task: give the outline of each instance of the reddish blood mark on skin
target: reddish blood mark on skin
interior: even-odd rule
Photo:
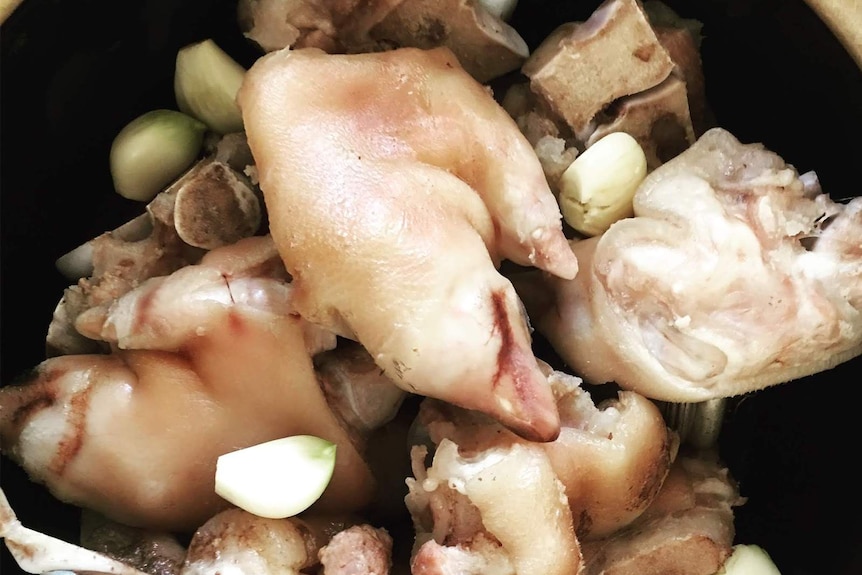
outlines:
[[[541,383],[536,378],[537,366],[528,344],[524,350],[514,331],[513,319],[507,309],[507,299],[505,290],[499,290],[491,293],[494,333],[499,334],[500,340],[500,347],[497,353],[497,369],[492,379],[492,392],[498,400],[501,408],[509,417],[508,428],[527,440],[546,442],[556,440],[560,430],[558,415],[552,397],[542,397]],[[517,316],[514,321],[521,319]]]
[[[92,385],[88,385],[83,389],[77,392],[69,400],[68,429],[65,435],[58,445],[57,452],[50,466],[51,471],[58,476],[62,476],[68,466],[78,453],[83,445],[86,426],[86,418],[89,405],[89,400],[92,389]]]
[[[57,394],[54,383],[66,373],[67,369],[53,370],[44,375],[38,368],[29,373],[14,385],[26,388],[33,382],[43,378],[35,387],[29,387],[33,390],[28,395],[28,399],[17,407],[10,418],[13,425],[22,425],[35,412],[53,405],[57,398]]]
[[[10,386],[19,387],[28,390],[26,397],[20,404],[15,407],[8,419],[9,425],[4,425],[4,432],[0,437],[0,445],[10,445],[16,442],[23,427],[32,415],[44,409],[48,409],[56,403],[58,395],[55,382],[65,374],[67,370],[53,370],[45,374],[37,369],[28,373]],[[34,385],[34,381],[40,381]]]
[[[11,419],[11,423],[15,426],[21,426],[29,419],[31,415],[43,409],[50,408],[56,401],[56,392],[51,389],[44,389],[42,393],[32,398],[27,402],[19,406],[13,413]]]
[[[245,324],[243,320],[235,310],[231,309],[228,314],[227,320],[230,332],[234,337],[238,337],[242,336],[245,331]]]
[[[515,342],[511,327],[511,323],[506,309],[505,294],[501,291],[496,291],[491,293],[495,331],[499,334],[501,342],[497,357],[497,370],[493,379],[493,388],[498,387],[502,378],[507,375],[512,378],[515,390],[519,398],[523,400],[528,398],[526,391],[531,380],[531,370],[523,363],[523,355],[519,353],[519,349]]]
[[[136,311],[136,319],[135,324],[146,324],[150,312],[154,302],[155,295],[158,290],[148,290],[140,297]]]

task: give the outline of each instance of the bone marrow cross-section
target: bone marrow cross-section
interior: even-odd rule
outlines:
[[[636,0],[609,0],[604,3],[584,23],[572,22],[564,24],[551,33],[526,62],[521,71],[530,78],[532,89],[543,98],[556,113],[566,120],[576,134],[585,134],[597,113],[618,98],[646,90],[662,82],[674,70],[674,63],[667,52],[662,46],[639,4]]]

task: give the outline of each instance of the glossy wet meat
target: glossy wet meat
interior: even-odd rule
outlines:
[[[546,454],[536,443],[514,443],[502,446],[493,446],[479,452],[460,453],[458,445],[444,438],[435,451],[432,465],[425,470],[425,447],[417,447],[413,449],[414,478],[408,479],[410,492],[405,501],[413,516],[417,532],[412,568],[413,574],[482,573],[479,569],[494,565],[494,570],[522,575],[576,575],[581,565],[581,557],[563,487],[556,477]]]
[[[628,525],[650,505],[661,487],[677,449],[677,438],[666,426],[654,404],[634,392],[622,392],[617,399],[596,405],[588,393],[581,388],[578,378],[554,371],[549,376],[561,415],[562,431],[556,441],[538,444],[547,456],[554,473],[563,485],[577,536],[582,540],[601,538]],[[446,438],[455,441],[467,455],[524,441],[486,417],[427,399],[421,406],[417,421],[436,445]]]
[[[302,433],[322,436],[339,445],[334,478],[315,508],[334,511],[356,510],[368,502],[375,486],[368,467],[324,398],[310,356],[335,345],[335,335],[309,324],[293,312],[291,289],[270,238],[256,237],[209,253],[199,265],[187,266],[169,276],[149,280],[105,308],[94,308],[81,316],[78,323],[89,335],[109,341],[115,350],[111,355],[73,355],[51,358],[38,366],[25,383],[0,389],[0,447],[60,499],[94,509],[115,520],[135,526],[171,529],[193,529],[228,504],[214,493],[215,463],[220,454],[272,439]]]
[[[560,431],[552,397],[530,348],[530,336],[515,291],[494,267],[505,257],[570,279],[578,266],[562,235],[559,211],[532,149],[509,117],[484,88],[463,71],[447,48],[427,51],[403,49],[374,54],[332,55],[313,49],[275,51],[258,60],[249,71],[238,97],[268,210],[273,237],[294,283],[297,310],[307,319],[362,343],[382,369],[404,389],[488,413],[519,433],[535,439],[552,440]]]
[[[858,355],[862,349],[862,253],[859,248],[862,235],[862,199],[842,205],[806,186],[793,167],[759,144],[741,144],[728,132],[717,128],[709,131],[685,153],[651,173],[634,196],[635,217],[614,224],[602,237],[571,243],[582,267],[574,282],[529,273],[514,280],[535,324],[574,371],[592,383],[614,382],[658,400],[689,402],[736,395],[825,370]]]

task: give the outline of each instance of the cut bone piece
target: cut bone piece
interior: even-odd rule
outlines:
[[[329,55],[315,49],[285,50],[265,55],[252,66],[238,95],[270,218],[270,230],[292,279],[302,317],[361,343],[390,378],[404,389],[488,413],[519,433],[536,440],[554,439],[560,427],[551,392],[531,350],[529,328],[511,284],[495,268],[505,258],[571,279],[578,267],[563,235],[559,209],[533,150],[513,121],[482,86],[467,74],[449,49],[420,50],[408,48],[371,54]]]
[[[68,287],[55,310],[46,338],[47,356],[104,351],[104,347],[80,334],[74,327],[77,317],[88,309],[111,303],[149,278],[167,275],[180,268],[197,262],[205,251],[234,243],[259,231],[262,218],[261,200],[246,178],[230,167],[230,163],[244,163],[243,157],[249,154],[247,146],[234,135],[222,139],[225,143],[218,152],[219,160],[213,156],[200,161],[148,204],[146,213],[115,229],[89,241],[58,260],[57,266],[67,277],[78,279],[78,284]]]
[[[199,164],[195,170],[180,182],[176,189],[174,212],[174,222],[177,233],[182,240],[191,246],[208,250],[234,243],[243,238],[254,235],[260,227],[262,215],[260,201],[245,177],[220,161],[214,160]]]
[[[742,144],[726,131],[715,127],[702,136],[689,150],[649,174],[634,196],[634,217],[618,222],[600,237],[571,243],[583,267],[574,281],[560,281],[528,273],[513,280],[538,331],[543,333],[568,365],[591,384],[613,382],[654,399],[676,402],[693,402],[738,395],[829,369],[862,353],[862,198],[845,204],[833,202],[826,194],[813,195],[794,169],[760,144]]]
[[[253,157],[249,148],[246,136],[244,132],[235,132],[219,136],[217,140],[212,144],[211,153],[214,160],[226,164],[236,172],[243,173],[248,166],[253,165],[254,161]]]
[[[253,237],[209,253],[198,265],[184,267],[168,277],[152,278],[105,309],[96,308],[79,317],[81,332],[110,341],[115,352],[109,355],[72,355],[45,360],[22,385],[0,388],[0,447],[59,499],[98,511],[120,523],[154,529],[191,530],[228,504],[212,490],[218,456],[225,453],[281,437],[304,434],[315,435],[339,445],[333,479],[314,507],[315,511],[350,512],[365,506],[373,495],[375,485],[369,468],[326,402],[313,369],[312,355],[335,346],[335,336],[310,324],[294,313],[292,287],[281,279],[285,272],[269,237]]]
[[[565,120],[579,137],[584,137],[597,113],[618,98],[637,93],[657,85],[671,73],[674,63],[659,42],[637,0],[606,0],[585,22],[564,24],[551,33],[533,53],[522,68],[523,73],[530,78],[533,91],[542,96],[550,107]]]
[[[122,252],[133,249],[160,254],[166,259],[174,253],[170,245],[177,242],[171,236],[175,226],[175,204],[178,193],[183,189],[185,198],[181,203],[181,228],[185,229],[182,239],[192,246],[210,249],[253,235],[259,229],[261,218],[260,200],[240,172],[253,160],[243,133],[223,135],[215,144],[212,155],[196,163],[148,204],[146,213],[74,249],[58,259],[56,263],[58,270],[70,280],[99,276],[119,268],[128,268],[130,260],[138,272],[137,281],[153,276],[140,276],[140,270],[148,265],[152,258],[139,254],[135,257]],[[196,210],[203,210],[203,219],[192,217]],[[215,218],[222,218],[222,228],[217,228],[213,222]],[[101,262],[93,261],[101,256]],[[95,253],[101,247],[101,254]],[[117,254],[112,253],[115,246]]]
[[[377,25],[371,31],[372,38],[384,45],[427,49],[444,46],[452,50],[465,70],[477,80],[484,83],[519,68],[529,56],[528,46],[516,30],[499,18],[492,15],[481,3],[474,0],[404,0]]]
[[[677,74],[685,80],[689,99],[689,107],[696,136],[700,137],[714,122],[707,104],[705,94],[705,85],[700,51],[702,42],[703,23],[695,19],[682,17],[661,0],[648,0],[643,3],[644,9],[660,42],[674,62]]]
[[[80,271],[89,275],[78,280],[77,284],[66,289],[54,312],[46,337],[46,357],[79,353],[107,352],[107,346],[84,336],[75,327],[78,316],[91,308],[109,304],[134,288],[148,278],[167,275],[184,266],[197,261],[200,257],[200,250],[188,246],[179,238],[173,225],[173,195],[165,196],[163,191],[147,208],[148,212],[110,232],[106,232],[70,253],[89,253],[89,261],[80,261]]]
[[[685,83],[673,73],[659,85],[643,92],[620,99],[614,105],[614,118],[609,122],[599,125],[586,142],[588,147],[610,133],[617,132],[626,132],[637,140],[647,157],[647,169],[651,171],[681,153],[695,142],[696,138],[689,113],[688,100]]]

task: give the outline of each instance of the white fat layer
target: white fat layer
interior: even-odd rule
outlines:
[[[476,456],[462,457],[458,452],[458,446],[449,439],[442,439],[435,453],[434,464],[428,471],[428,476],[423,483],[423,488],[427,491],[435,491],[441,483],[446,482],[450,488],[462,494],[467,494],[466,486],[467,482],[493,466],[498,464],[508,455],[508,450],[501,448],[494,448],[483,451]]]

